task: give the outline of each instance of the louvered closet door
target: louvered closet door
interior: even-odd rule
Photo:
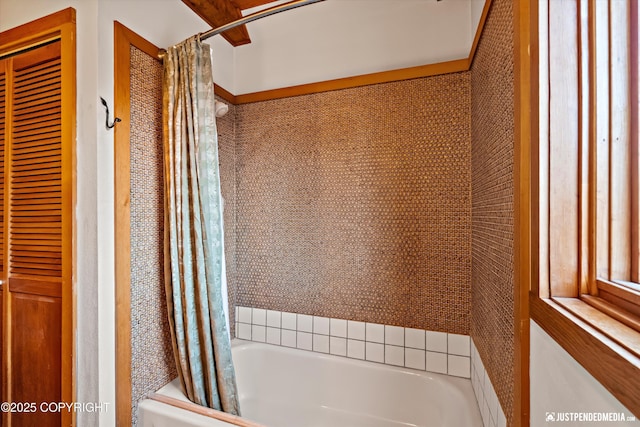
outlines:
[[[8,252],[4,257],[8,276],[11,366],[8,372],[10,376],[9,399],[14,402],[56,402],[61,400],[61,358],[63,262],[63,177],[62,151],[61,76],[60,42],[56,42],[13,57],[10,62],[9,84],[10,104],[9,132],[5,141],[5,181],[4,196],[9,198],[4,217],[8,220],[8,241],[5,248]],[[39,412],[33,413],[13,413],[11,417],[13,426],[56,426],[61,424],[60,413]]]

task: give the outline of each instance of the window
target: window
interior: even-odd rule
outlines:
[[[638,166],[637,3],[630,1],[582,1],[575,2],[549,2],[548,76],[547,96],[541,98],[541,111],[546,110],[548,117],[541,116],[541,126],[547,128],[541,133],[540,156],[540,239],[541,243],[540,286],[551,298],[578,298],[630,327],[640,331],[640,295],[638,185]],[[560,301],[575,312],[572,302]],[[632,27],[635,31],[636,44],[631,42]],[[563,9],[560,13],[552,13],[554,8]]]
[[[569,1],[541,0],[539,4],[539,106],[538,149],[534,153],[538,208],[534,211],[533,228],[539,234],[533,238],[535,247],[534,282],[531,298],[531,316],[577,360],[624,404],[636,414],[640,411],[638,378],[640,378],[640,208],[638,48],[638,3],[634,0],[587,0]]]
[[[588,245],[591,272],[580,294],[583,300],[636,330],[640,330],[640,272],[639,268],[638,155],[638,84],[637,26],[638,6],[635,1],[596,2],[595,26],[592,74],[596,87],[593,91],[589,120],[593,125],[588,146],[590,159],[588,169],[589,205],[591,209],[587,214],[589,234],[592,240]]]

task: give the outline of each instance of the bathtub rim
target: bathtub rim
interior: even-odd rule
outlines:
[[[246,351],[245,349],[259,349],[264,348],[271,351],[287,353],[303,354],[316,358],[325,358],[331,360],[336,360],[342,363],[357,365],[364,363],[373,369],[380,370],[401,372],[406,375],[418,376],[441,383],[445,383],[468,398],[467,394],[471,394],[473,398],[469,400],[479,410],[473,390],[470,379],[461,377],[392,365],[371,361],[315,352],[307,350],[233,338],[230,346],[237,351]],[[199,415],[225,422],[229,424],[244,427],[268,427],[254,421],[203,406],[190,401],[184,394],[181,389],[179,378],[177,377],[147,397],[148,399],[192,412]],[[466,388],[472,388],[469,392]]]
[[[184,396],[184,400],[156,392],[148,396],[148,399],[165,404],[216,420],[222,421],[231,425],[234,425],[242,427],[267,427],[253,421],[224,412],[202,406],[190,401]],[[170,386],[174,386],[178,378],[176,378],[159,390],[159,391]]]

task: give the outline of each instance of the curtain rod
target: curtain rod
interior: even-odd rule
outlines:
[[[216,28],[199,34],[200,39],[203,40],[231,29],[265,17],[299,7],[319,2],[325,0],[297,0],[279,5],[257,12],[251,14],[237,20]]]

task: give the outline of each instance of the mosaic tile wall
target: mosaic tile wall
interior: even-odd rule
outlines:
[[[471,335],[510,426],[513,418],[514,364],[514,217],[513,194],[514,134],[514,67],[513,0],[493,0],[471,70],[472,96],[472,268]]]
[[[131,164],[130,175],[131,195],[130,199],[131,247],[131,344],[132,405],[133,425],[137,423],[136,414],[138,401],[167,383],[177,376],[171,342],[164,288],[163,235],[163,182],[162,159],[162,69],[161,63],[135,47],[131,47],[131,75],[130,92],[131,102],[130,157]]]
[[[236,305],[460,334],[469,334],[471,257],[471,222],[470,73],[458,73],[427,78],[368,86],[237,106],[236,145]]]

